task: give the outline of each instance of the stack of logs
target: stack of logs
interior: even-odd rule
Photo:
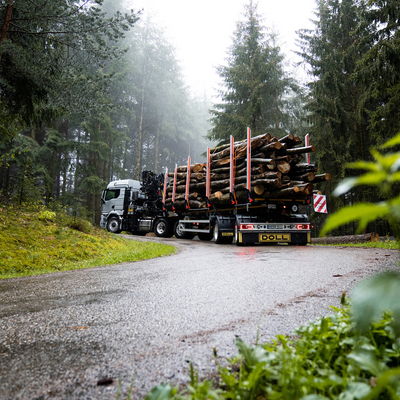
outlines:
[[[279,139],[267,133],[251,139],[251,197],[256,200],[274,198],[304,199],[313,193],[313,183],[331,180],[330,174],[316,174],[315,164],[304,163],[304,154],[315,151],[313,146],[302,146],[300,137],[290,134]],[[228,143],[211,150],[211,166],[210,170],[211,184],[211,195],[208,201],[215,206],[230,204],[232,198],[229,192],[230,160],[230,147]],[[247,140],[235,142],[235,197],[238,202],[247,202],[249,194],[246,189],[247,173]],[[193,164],[191,168],[189,191],[189,208],[203,208],[207,206],[205,195],[206,191],[206,164]],[[177,177],[174,208],[186,208],[185,197],[187,166],[179,166],[177,170]],[[167,189],[166,206],[171,208],[172,204],[173,181],[174,173],[169,173],[169,183]]]

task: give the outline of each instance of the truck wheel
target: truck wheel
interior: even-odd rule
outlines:
[[[120,222],[118,218],[116,217],[112,217],[108,219],[107,223],[106,228],[109,232],[117,234],[121,232]]]
[[[217,221],[214,226],[213,235],[215,242],[215,243],[220,244],[227,244],[232,243],[233,239],[233,235],[231,236],[222,236],[222,232],[220,231],[218,221]]]
[[[198,233],[198,238],[203,241],[208,241],[212,240],[213,236],[213,233]]]
[[[182,231],[183,226],[184,225],[178,222],[180,221],[177,221],[174,226],[174,234],[177,239],[192,239],[195,235],[195,234],[190,232],[186,232]]]
[[[171,237],[172,235],[171,231],[170,226],[167,220],[163,218],[157,219],[154,225],[154,233],[159,237],[165,237],[163,238]]]

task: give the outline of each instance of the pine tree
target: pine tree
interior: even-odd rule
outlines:
[[[246,127],[249,126],[255,134],[263,133],[266,129],[278,131],[282,129],[282,124],[285,117],[283,112],[285,92],[290,88],[291,80],[286,77],[282,65],[283,59],[279,48],[276,44],[274,35],[268,32],[261,24],[260,17],[257,13],[257,6],[250,0],[245,10],[245,20],[238,23],[233,42],[228,58],[228,64],[219,68],[219,74],[223,80],[225,89],[220,92],[222,102],[214,105],[214,109],[211,111],[213,127],[208,135],[212,140],[225,141],[233,134],[237,140],[246,136]]]
[[[319,166],[322,170],[332,172],[336,179],[342,178],[345,174],[345,163],[360,158],[365,158],[371,143],[370,138],[366,135],[367,121],[366,115],[358,109],[360,99],[364,94],[364,86],[355,79],[355,73],[358,62],[368,47],[366,30],[359,30],[360,26],[362,6],[353,0],[319,0],[316,14],[315,29],[300,32],[304,60],[309,64],[313,79],[309,84],[309,99],[308,103],[309,117],[311,124],[310,130],[314,142],[318,149],[316,155]]]
[[[375,0],[368,2],[363,14],[364,19],[363,24],[364,29],[368,30],[373,41],[372,47],[366,52],[357,68],[357,78],[365,85],[365,92],[358,108],[365,110],[370,119],[368,128],[368,132],[374,140],[374,144],[381,144],[400,131],[400,4],[398,0]]]

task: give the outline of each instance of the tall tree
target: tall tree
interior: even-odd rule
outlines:
[[[365,111],[370,119],[368,128],[368,132],[377,144],[380,144],[400,131],[400,2],[396,0],[370,0],[363,9],[363,28],[369,31],[373,42],[372,46],[364,55],[358,65],[357,72],[357,78],[365,85],[365,93],[360,102],[359,108]]]
[[[355,79],[355,74],[357,63],[368,48],[367,31],[360,29],[362,5],[354,0],[319,0],[316,13],[315,27],[311,30],[303,30],[300,34],[304,59],[309,65],[313,78],[309,85],[309,98],[308,105],[311,135],[318,149],[316,156],[320,166],[323,170],[332,172],[337,180],[345,176],[345,163],[360,157],[365,158],[371,142],[366,133],[367,127],[367,120],[365,114],[357,108],[364,93],[364,86]]]
[[[283,58],[278,47],[275,42],[275,37],[262,26],[260,17],[257,13],[257,5],[250,0],[245,9],[245,19],[237,24],[232,46],[229,53],[227,66],[219,67],[219,74],[223,80],[224,88],[220,93],[222,102],[214,105],[212,112],[212,122],[213,126],[208,137],[218,141],[226,141],[232,133],[238,140],[246,136],[246,127],[249,126],[256,134],[261,133],[267,129],[280,131],[285,118],[284,113],[284,95],[289,89],[292,81],[286,77],[283,68]]]

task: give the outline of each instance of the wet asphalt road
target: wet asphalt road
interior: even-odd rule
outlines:
[[[154,384],[167,381],[176,384],[186,380],[189,362],[193,362],[203,376],[210,372],[214,362],[212,352],[215,347],[220,358],[235,355],[234,337],[239,336],[248,342],[264,341],[280,333],[289,333],[302,324],[327,313],[329,305],[337,305],[342,292],[351,290],[356,282],[375,272],[394,267],[399,258],[397,251],[318,247],[240,247],[195,241],[178,241],[170,239],[171,244],[178,244],[180,250],[177,255],[146,261],[18,279],[0,281],[0,399],[114,399],[118,390],[133,390],[133,398],[141,398]],[[112,377],[113,383],[109,385],[98,385],[98,380]],[[157,240],[153,238],[143,238],[139,240]]]

